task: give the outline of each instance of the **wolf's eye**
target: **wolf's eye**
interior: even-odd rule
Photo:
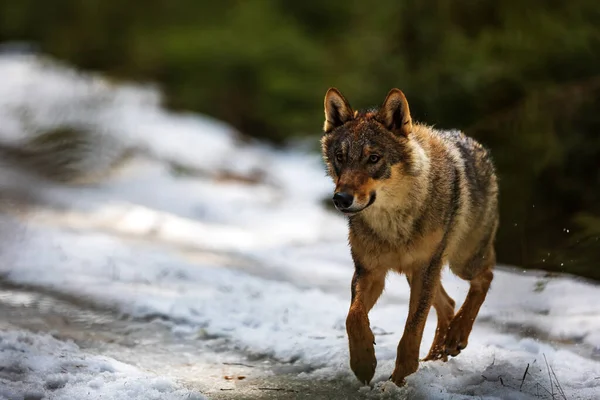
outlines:
[[[340,162],[344,161],[343,160],[343,154],[341,153],[337,153],[335,156],[337,161]]]
[[[378,155],[374,154],[369,157],[369,162],[373,164],[377,163],[380,159],[381,157]]]

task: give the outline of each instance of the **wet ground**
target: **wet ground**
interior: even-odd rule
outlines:
[[[309,367],[296,364],[282,363],[265,356],[258,356],[232,351],[232,345],[221,338],[209,337],[201,331],[195,333],[174,331],[172,323],[159,318],[146,320],[132,319],[107,308],[101,308],[91,302],[45,289],[15,285],[0,280],[0,329],[23,329],[38,333],[48,333],[58,339],[66,341],[71,340],[86,352],[97,355],[107,356],[161,376],[170,377],[189,389],[201,392],[211,399],[219,400],[232,399],[356,399],[365,398],[366,393],[345,379],[321,380],[307,377],[305,372],[311,372]],[[586,348],[567,343],[554,343],[555,346],[568,347],[582,355],[594,358]],[[507,326],[505,330],[514,330]]]
[[[71,340],[88,353],[107,356],[163,376],[171,377],[188,388],[197,390],[214,400],[237,399],[354,399],[363,398],[354,386],[343,380],[316,381],[302,377],[302,372],[309,372],[305,366],[281,363],[269,358],[256,359],[249,355],[233,353],[222,339],[207,337],[198,331],[197,339],[191,339],[189,333],[180,335],[174,334],[169,322],[161,320],[143,321],[121,316],[113,310],[100,308],[84,300],[49,291],[15,285],[0,281],[0,329],[24,329],[39,333],[49,333],[59,340]]]

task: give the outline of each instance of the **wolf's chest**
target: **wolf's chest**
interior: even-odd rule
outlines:
[[[372,267],[397,270],[401,272],[420,267],[428,262],[442,241],[443,233],[442,229],[427,230],[423,232],[414,228],[419,224],[419,216],[407,211],[403,212],[401,210],[392,213],[388,212],[372,212],[364,215],[361,222],[366,229],[356,229],[354,233],[356,246],[353,250],[363,253],[364,258],[371,260]]]
[[[415,222],[415,216],[407,211],[401,211],[389,212],[374,210],[376,212],[366,213],[364,220],[365,223],[376,237],[393,245],[400,245],[408,243],[412,240]]]
[[[443,236],[443,230],[435,230],[422,235],[413,235],[412,240],[384,241],[377,237],[361,235],[355,235],[355,239],[352,244],[352,249],[367,266],[368,269],[391,270],[408,273],[416,268],[420,268],[429,263],[441,244]]]

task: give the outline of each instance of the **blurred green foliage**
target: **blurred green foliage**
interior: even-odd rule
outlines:
[[[391,87],[399,87],[407,94],[414,118],[444,128],[461,128],[492,149],[501,179],[501,227],[498,239],[499,262],[570,272],[600,279],[600,8],[596,0],[540,0],[495,2],[480,0],[381,0],[375,3],[342,1],[226,0],[215,2],[192,0],[132,0],[126,3],[106,0],[55,0],[51,2],[0,0],[0,40],[27,40],[38,44],[41,50],[86,69],[103,71],[117,77],[160,83],[171,108],[196,110],[227,121],[244,133],[280,143],[294,136],[317,135],[322,123],[322,98],[328,86],[337,86],[357,108],[379,104]]]

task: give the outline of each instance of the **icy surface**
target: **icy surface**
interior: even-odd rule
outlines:
[[[170,400],[189,399],[201,400],[205,397],[180,388],[171,380],[146,374],[134,367],[106,357],[88,355],[80,351],[77,345],[57,340],[48,335],[43,335],[14,331],[4,332],[0,331],[0,398],[12,400],[35,399],[45,399],[50,398],[58,400],[86,399],[93,400],[99,399],[106,400],[136,399],[143,400]]]

